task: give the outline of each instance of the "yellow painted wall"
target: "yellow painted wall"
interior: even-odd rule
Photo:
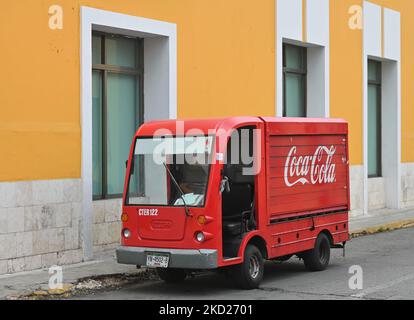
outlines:
[[[87,6],[176,23],[178,27],[178,117],[200,117],[242,115],[274,115],[275,91],[275,0],[139,0],[14,0],[3,3],[0,13],[0,59],[2,66],[0,85],[0,181],[70,178],[79,178],[81,161],[80,96],[80,6]],[[331,0],[331,116],[349,119],[351,134],[351,164],[362,164],[362,31],[353,31],[348,28],[349,5],[362,4],[362,0]],[[402,60],[402,158],[404,162],[414,162],[414,130],[411,123],[414,119],[414,94],[412,88],[414,72],[414,38],[411,33],[414,28],[414,0],[375,0],[374,2],[402,12]],[[48,7],[55,4],[61,5],[64,10],[64,28],[60,31],[53,31],[48,28]]]
[[[205,117],[221,115],[274,115],[274,0],[261,0],[259,6],[257,1],[251,0],[103,0],[15,0],[2,3],[0,14],[0,29],[2,70],[0,84],[0,181],[66,178],[80,178],[81,148],[80,111],[80,6],[87,6],[176,23],[178,27],[178,117]],[[53,31],[48,28],[48,7],[55,4],[62,5],[64,12],[64,28],[60,31]]]
[[[350,140],[349,146],[350,152],[350,162],[354,165],[363,163],[363,145],[362,141],[363,127],[363,112],[362,108],[363,94],[362,52],[363,48],[362,34],[362,30],[351,30],[348,23],[351,16],[348,12],[350,7],[354,5],[361,5],[363,0],[340,0],[338,1],[331,1],[330,18],[330,24],[331,26],[330,35],[330,117],[345,118],[349,122]]]
[[[77,34],[79,27],[70,7],[66,7],[66,28],[60,32],[52,32],[48,27],[48,8],[52,1],[42,1],[20,0],[3,3],[0,13],[0,59],[2,67],[0,87],[0,181],[28,179],[44,179],[80,176],[80,134],[79,85],[79,47]]]

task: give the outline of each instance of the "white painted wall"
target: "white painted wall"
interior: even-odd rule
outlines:
[[[329,44],[330,28],[330,7],[329,0],[306,0],[306,7],[307,17],[306,21],[307,27],[307,42],[315,44],[321,46],[326,46]]]
[[[168,38],[164,37],[157,37],[153,38],[144,38],[144,100],[145,104],[144,109],[144,120],[148,121],[156,119],[170,119],[170,109],[165,107],[169,105],[169,47],[168,49],[169,43]]]
[[[280,39],[285,38],[300,41],[302,41],[303,37],[302,33],[303,29],[302,21],[302,0],[277,0],[277,5],[276,12],[277,18],[276,22],[277,28],[277,33],[280,37]]]
[[[383,173],[385,180],[385,186],[386,206],[392,208],[399,208],[402,206],[401,199],[402,195],[401,184],[401,30],[400,13],[389,9],[384,8],[384,58],[389,59],[382,64],[383,75],[382,82],[383,83],[382,92],[383,99],[382,104],[382,110],[384,122],[382,131],[383,137],[383,164]]]
[[[364,40],[364,50],[366,55],[371,56],[382,57],[382,35],[381,6],[365,1],[364,4],[364,28],[363,32]]]
[[[307,52],[307,66],[308,70],[307,81],[307,116],[316,118],[321,117],[329,117],[327,106],[328,102],[327,102],[325,94],[327,91],[327,86],[326,73],[326,67],[325,63],[326,59],[326,47],[315,46],[313,47],[308,47]]]
[[[391,61],[384,61],[382,64],[382,148],[382,171],[385,182],[384,184],[385,190],[385,200],[387,208],[400,208],[401,186],[401,109],[399,105],[399,62]]]
[[[400,61],[401,57],[401,26],[400,19],[401,21],[400,13],[396,11],[384,8],[384,58],[396,61]]]
[[[302,41],[302,0],[276,0],[276,42],[276,64],[275,62],[276,70],[276,99],[275,114],[280,117],[283,115],[283,40],[288,39],[298,41]]]
[[[308,48],[308,111],[308,117],[329,117],[330,111],[330,22],[330,0],[307,0],[306,10],[307,16],[306,20],[307,28],[307,43],[317,45]]]

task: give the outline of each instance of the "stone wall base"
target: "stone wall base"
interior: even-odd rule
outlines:
[[[58,265],[72,264],[83,261],[83,254],[80,237],[81,227],[81,194],[80,189],[81,183],[80,179],[67,179],[63,180],[29,181],[0,183],[0,274],[11,273],[26,271]]]

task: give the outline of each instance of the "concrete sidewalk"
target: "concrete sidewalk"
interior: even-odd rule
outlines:
[[[134,266],[122,265],[116,263],[114,250],[112,250],[98,255],[94,261],[87,262],[73,265],[63,266],[63,282],[69,286],[77,284],[79,280],[92,277],[119,274],[134,275],[143,271],[143,269],[136,269]],[[365,216],[351,218],[350,223],[350,232],[356,234],[368,233],[390,229],[395,229],[411,225],[414,225],[414,208],[411,209],[397,210],[384,209],[373,212]],[[0,299],[5,299],[31,293],[40,290],[40,293],[46,293],[48,290],[49,275],[48,270],[37,270],[33,271],[0,276]]]
[[[134,266],[128,265],[121,265],[116,262],[114,250],[111,250],[100,254],[95,260],[72,265],[62,266],[63,276],[63,283],[71,285],[78,283],[80,279],[88,278],[98,276],[121,274],[131,274],[143,271]],[[49,291],[49,280],[50,276],[47,269],[41,269],[43,270],[38,270],[6,275],[0,275],[0,300],[2,300],[13,296],[29,294],[36,291]]]
[[[356,234],[366,232],[375,232],[375,230],[393,229],[414,223],[414,208],[408,208],[406,209],[384,209],[373,211],[366,215],[355,217],[350,217],[350,233],[354,233]]]

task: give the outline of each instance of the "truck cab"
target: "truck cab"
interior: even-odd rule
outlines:
[[[117,259],[119,263],[156,268],[161,278],[168,282],[176,282],[184,280],[188,273],[198,270],[212,270],[231,269],[235,281],[243,288],[250,289],[258,286],[263,276],[263,265],[265,259],[286,259],[294,253],[303,258],[308,269],[324,269],[329,261],[329,248],[343,246],[348,239],[347,217],[349,204],[347,149],[347,124],[341,121],[317,120],[289,119],[250,117],[233,117],[220,119],[155,121],[147,123],[139,128],[133,140],[127,166],[122,211],[121,247],[117,248]],[[329,137],[340,142],[341,153],[330,156],[343,163],[335,163],[334,172],[340,171],[341,178],[334,182],[327,181],[329,160],[323,149],[314,154],[313,166],[319,162],[320,182],[306,185],[305,169],[303,165],[304,157],[309,151],[309,162],[313,153],[322,142],[329,142]],[[302,164],[297,159],[291,172],[283,170],[289,153],[278,155],[276,149],[284,153],[294,140],[307,135],[307,131],[315,148],[309,144],[302,150]],[[305,203],[290,203],[290,207],[280,200],[280,210],[275,211],[274,194],[290,196],[291,190],[297,190],[292,199],[300,200],[300,191],[309,189],[316,197],[316,201]],[[334,204],[322,200],[330,194],[315,194],[315,191],[329,189],[333,185],[342,191]],[[286,174],[295,173],[296,169],[302,175],[295,187],[286,182]],[[271,144],[275,136],[285,138],[280,141],[283,148],[277,149]],[[302,241],[298,226],[310,233],[307,241]],[[282,241],[293,232],[297,241]],[[335,223],[343,222],[341,232],[335,229]],[[333,223],[324,228],[318,227],[317,223]],[[333,126],[340,131],[334,138]]]

